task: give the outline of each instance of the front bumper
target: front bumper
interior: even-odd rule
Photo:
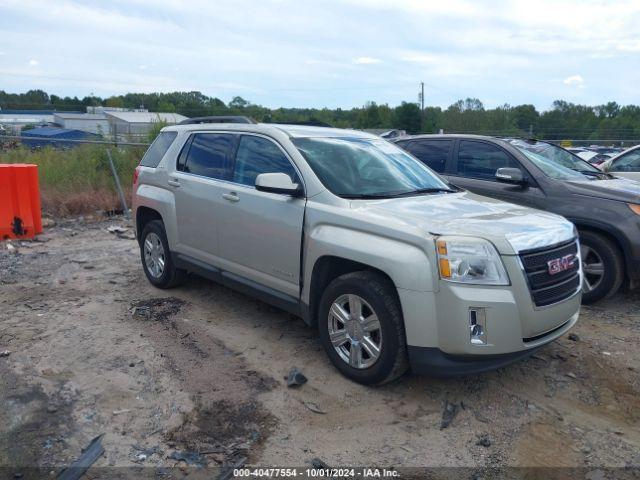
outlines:
[[[493,369],[510,363],[528,355],[537,348],[556,339],[568,331],[578,320],[582,293],[578,291],[570,297],[557,303],[541,307],[535,305],[517,257],[506,255],[503,259],[510,278],[510,286],[487,286],[456,284],[440,281],[437,290],[433,292],[420,292],[398,288],[403,311],[410,362],[416,372],[434,375],[457,375]],[[486,314],[486,341],[482,344],[472,342],[470,336],[470,312],[481,308]]]
[[[577,322],[578,314],[575,315],[559,327],[531,342],[527,348],[515,352],[499,354],[453,355],[434,347],[426,347],[408,346],[408,352],[410,365],[413,373],[423,375],[442,378],[449,377],[462,376],[484,372],[504,367],[527,357],[545,345],[565,334]]]

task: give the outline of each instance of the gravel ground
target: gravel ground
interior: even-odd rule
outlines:
[[[94,465],[107,472],[163,472],[170,476],[177,466],[186,475],[232,465],[310,466],[315,457],[332,466],[468,467],[470,472],[490,472],[493,467],[581,467],[588,478],[608,478],[610,468],[629,473],[640,465],[640,357],[636,346],[640,331],[640,294],[625,292],[606,302],[586,308],[572,334],[540,350],[533,357],[498,371],[459,379],[444,380],[408,375],[389,385],[373,389],[349,382],[334,370],[322,350],[316,334],[300,320],[256,300],[194,276],[181,288],[165,291],[153,288],[144,278],[132,229],[120,235],[107,232],[108,225],[127,225],[121,218],[108,222],[66,221],[46,230],[38,242],[0,243],[0,350],[9,352],[0,358],[0,465],[10,477],[16,473],[25,478],[56,474],[77,457],[93,438],[101,434],[105,452]],[[287,388],[283,378],[294,365],[303,371],[310,381],[298,389]],[[443,412],[456,410],[448,427],[441,428]]]

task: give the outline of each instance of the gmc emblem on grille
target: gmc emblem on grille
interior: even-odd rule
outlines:
[[[549,275],[555,275],[569,269],[574,265],[576,258],[576,254],[569,254],[562,257],[553,259],[547,262],[548,270]]]

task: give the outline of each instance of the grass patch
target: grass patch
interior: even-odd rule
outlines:
[[[92,145],[86,144],[66,150],[47,148],[32,151],[24,147],[0,153],[0,163],[25,163],[38,165],[40,187],[43,211],[50,215],[61,216],[117,210],[121,208],[108,160],[106,145]],[[145,151],[145,147],[110,147],[114,163],[130,206],[132,176],[134,170]]]

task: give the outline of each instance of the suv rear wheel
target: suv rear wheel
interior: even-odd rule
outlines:
[[[319,308],[319,328],[321,341],[326,352],[332,362],[340,372],[350,379],[362,384],[380,384],[388,382],[402,375],[408,367],[405,335],[402,316],[394,286],[382,275],[372,272],[354,272],[339,277],[329,284],[322,296]]]
[[[144,228],[140,237],[140,252],[144,271],[150,283],[159,288],[169,288],[177,286],[185,281],[188,273],[182,269],[176,268],[172,260],[163,223],[159,220],[154,220],[147,223]]]
[[[584,275],[583,288],[583,303],[587,304],[611,297],[619,290],[624,278],[624,268],[622,256],[616,245],[601,234],[588,231],[580,231],[581,260]]]

